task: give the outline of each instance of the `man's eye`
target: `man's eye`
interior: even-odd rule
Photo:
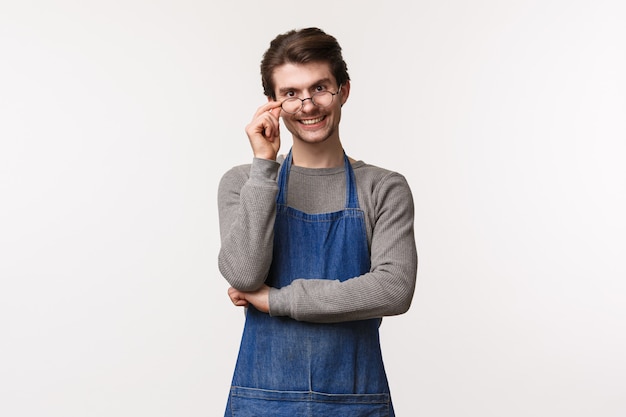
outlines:
[[[285,96],[286,97],[288,98],[295,97],[295,93],[292,91],[290,91],[286,93]]]
[[[317,86],[315,90],[317,92],[325,91],[325,87],[323,86]]]

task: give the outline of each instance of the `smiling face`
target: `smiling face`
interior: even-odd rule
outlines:
[[[310,99],[304,101],[301,110],[293,115],[281,110],[281,116],[287,129],[293,134],[294,146],[298,141],[310,144],[323,143],[329,141],[339,142],[339,133],[338,129],[341,116],[341,107],[347,100],[350,87],[349,81],[345,84],[327,107],[319,107],[310,100],[313,94],[323,91],[328,91],[334,94],[338,92],[339,88],[335,79],[331,72],[329,64],[325,62],[314,62],[303,64],[297,64],[287,63],[276,68],[273,73],[273,79],[275,87],[276,100],[281,101],[295,97],[302,99]]]

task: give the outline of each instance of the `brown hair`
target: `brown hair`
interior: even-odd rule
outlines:
[[[350,79],[347,70],[347,65],[343,59],[340,46],[337,40],[320,29],[312,27],[298,30],[293,30],[279,35],[271,41],[270,46],[263,56],[261,63],[261,73],[263,90],[265,95],[275,100],[275,87],[273,79],[273,73],[276,68],[287,63],[300,64],[312,62],[327,62],[330,66],[331,71],[339,85],[344,84]]]

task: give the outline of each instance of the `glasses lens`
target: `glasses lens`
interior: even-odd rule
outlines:
[[[293,114],[297,113],[300,109],[302,105],[302,101],[300,99],[296,98],[291,98],[282,102],[281,106],[283,110],[289,113]]]
[[[314,104],[320,107],[326,107],[330,105],[333,99],[333,94],[327,91],[323,91],[325,92],[319,92],[313,95],[312,100]]]

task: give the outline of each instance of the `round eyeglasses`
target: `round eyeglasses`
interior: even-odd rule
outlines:
[[[310,98],[301,99],[296,97],[292,97],[285,100],[281,103],[281,107],[284,112],[291,114],[295,114],[302,110],[305,101],[310,100],[316,106],[324,108],[328,106],[332,103],[334,96],[338,94],[341,90],[342,86],[340,84],[336,93],[332,93],[329,91],[322,91],[312,94]]]

